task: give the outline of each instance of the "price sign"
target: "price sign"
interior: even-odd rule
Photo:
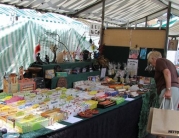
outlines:
[[[100,35],[100,31],[101,25],[99,24],[92,23],[90,26],[90,30],[89,35],[92,36],[99,36]]]

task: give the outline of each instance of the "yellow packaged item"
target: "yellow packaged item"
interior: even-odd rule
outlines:
[[[97,108],[98,101],[90,100],[83,102],[88,105],[89,105],[90,110],[91,109],[93,109]]]
[[[44,111],[46,112],[41,113],[41,116],[49,119],[49,125],[51,125],[56,122],[58,122],[65,119],[66,117],[65,113],[60,110],[59,108],[55,108],[55,109]]]
[[[89,95],[93,95],[97,94],[97,91],[91,91],[90,90]]]

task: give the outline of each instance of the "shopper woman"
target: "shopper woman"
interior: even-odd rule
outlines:
[[[155,74],[154,78],[156,83],[157,91],[157,92],[159,96],[159,103],[160,105],[162,101],[164,96],[166,98],[164,108],[166,109],[170,109],[170,98],[172,97],[174,111],[178,109],[179,99],[179,89],[178,74],[176,68],[172,62],[162,57],[161,53],[157,51],[153,51],[149,53],[147,57],[148,59],[149,64],[150,64],[155,67]],[[157,136],[157,138],[165,138],[167,137]],[[168,137],[166,138],[170,138],[172,137]]]
[[[156,82],[157,92],[159,96],[159,103],[161,104],[164,96],[166,98],[165,105],[165,109],[169,109],[170,107],[170,98],[172,97],[173,102],[174,110],[177,110],[179,102],[179,91],[178,74],[176,68],[172,62],[162,57],[161,53],[157,51],[153,51],[149,53],[147,57],[148,57],[148,63],[155,67],[155,74],[154,78]]]

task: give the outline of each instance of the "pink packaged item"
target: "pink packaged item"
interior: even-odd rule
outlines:
[[[7,104],[13,103],[21,100],[24,100],[24,97],[14,96],[10,99],[5,101],[6,105]]]

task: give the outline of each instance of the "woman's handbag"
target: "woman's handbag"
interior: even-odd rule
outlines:
[[[147,132],[148,132],[155,135],[174,136],[179,136],[179,112],[175,110],[173,110],[173,104],[172,97],[170,100],[171,110],[169,109],[164,109],[165,98],[163,98],[163,100],[161,104],[160,108],[150,108],[150,111],[148,119],[147,128]]]

